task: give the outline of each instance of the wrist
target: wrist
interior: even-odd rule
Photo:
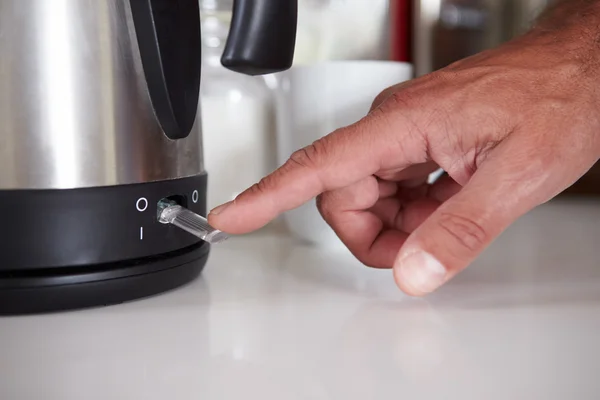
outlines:
[[[550,33],[554,31],[558,31],[581,28],[588,28],[587,31],[595,31],[596,34],[600,33],[598,27],[598,22],[600,22],[600,0],[559,0],[542,14],[534,25],[533,29]]]
[[[559,0],[556,4],[548,9],[539,19],[525,38],[535,40],[548,45],[552,44],[565,52],[567,56],[583,57],[592,62],[600,57],[600,0]]]
[[[595,82],[600,82],[600,0],[562,0],[545,12],[529,32],[513,41],[512,45],[529,48],[529,56],[546,66],[554,64],[575,67],[571,72],[579,71],[574,75],[590,77]]]

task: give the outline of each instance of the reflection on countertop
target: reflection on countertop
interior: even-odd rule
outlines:
[[[402,397],[424,399],[566,399],[592,399],[600,390],[595,371],[600,367],[600,345],[596,339],[600,328],[600,201],[563,200],[544,205],[517,222],[468,270],[441,291],[423,300],[406,297],[395,287],[390,271],[365,269],[347,251],[311,248],[269,231],[234,239],[215,248],[202,279],[168,294],[118,306],[58,314],[0,319],[0,399],[179,399],[374,399]]]

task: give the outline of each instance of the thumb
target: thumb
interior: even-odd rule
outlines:
[[[477,171],[462,190],[444,203],[421,225],[412,233],[402,247],[394,264],[394,277],[399,287],[409,295],[422,296],[433,292],[463,270],[496,238],[512,223],[522,215],[544,201],[540,188],[543,178],[536,185],[526,168],[504,160],[506,162],[492,162]]]

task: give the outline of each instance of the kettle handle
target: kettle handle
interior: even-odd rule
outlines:
[[[234,6],[230,31],[224,52],[221,61],[222,65],[230,70],[248,75],[262,75],[282,71],[290,68],[293,62],[296,38],[298,7],[298,0],[234,0]]]

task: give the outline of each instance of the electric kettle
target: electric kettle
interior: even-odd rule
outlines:
[[[0,245],[0,314],[36,313],[114,304],[157,294],[190,282],[202,272],[211,245],[176,227],[158,222],[158,203],[168,200],[205,217],[207,176],[203,166],[199,94],[201,66],[200,14],[198,0],[1,0],[0,9],[0,208],[3,212]],[[296,32],[297,0],[235,0],[230,34],[221,63],[231,70],[252,76],[287,70],[292,64]]]

